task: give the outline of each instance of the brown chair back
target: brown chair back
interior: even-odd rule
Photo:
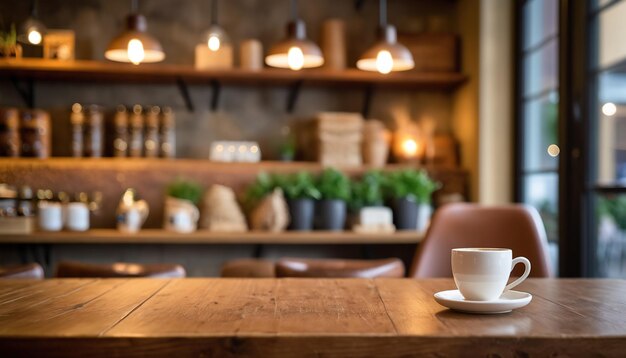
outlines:
[[[275,272],[275,264],[273,261],[260,259],[245,258],[243,259],[238,259],[229,261],[224,264],[221,269],[220,277],[237,278],[271,278],[276,277]]]
[[[19,265],[12,265],[0,266],[0,279],[44,279],[44,273],[43,269],[40,264],[34,263]]]
[[[331,259],[312,259],[290,258],[283,258],[276,263],[276,277],[298,277],[321,278],[364,278],[387,277],[403,277],[405,272],[404,265],[401,260],[395,258],[374,260],[353,260]]]
[[[513,257],[523,256],[529,259],[532,267],[530,277],[551,277],[545,229],[537,211],[532,207],[521,205],[493,206],[482,206],[477,204],[457,203],[445,205],[436,211],[424,240],[418,248],[410,273],[410,277],[421,278],[444,277],[452,277],[451,266],[451,252],[452,248],[473,247],[509,248],[513,250]],[[523,267],[516,267],[512,275],[521,276]]]
[[[125,263],[101,264],[94,264],[75,262],[60,262],[57,267],[56,277],[63,278],[95,277],[102,278],[129,277],[173,278],[184,278],[186,275],[186,271],[181,265],[173,264],[147,264]]]

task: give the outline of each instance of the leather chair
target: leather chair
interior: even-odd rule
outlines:
[[[0,266],[0,279],[44,279],[44,271],[40,264],[34,263],[29,264],[19,265],[12,265]]]
[[[276,263],[276,277],[341,278],[365,278],[388,277],[403,277],[405,273],[404,265],[401,260],[395,258],[372,260],[353,260],[331,259],[311,259],[289,258],[283,258]]]
[[[410,277],[419,278],[452,277],[451,266],[451,252],[452,248],[470,247],[510,248],[513,252],[513,257],[523,256],[529,259],[531,263],[531,277],[548,277],[552,275],[549,262],[546,233],[541,219],[537,211],[533,207],[522,205],[490,206],[483,206],[476,204],[459,203],[445,205],[436,211],[424,241],[420,244],[409,273]],[[518,265],[513,272],[512,276],[520,276],[523,272],[523,265]]]
[[[236,259],[226,262],[221,269],[221,277],[242,278],[261,278],[276,277],[275,263],[273,261],[260,259]]]
[[[101,264],[92,264],[67,261],[69,262],[60,262],[57,267],[56,273],[56,277],[61,278],[79,278],[94,277],[103,278],[134,277],[167,278],[184,278],[186,275],[186,271],[181,265],[173,264],[147,264],[125,263]]]
[[[360,260],[323,259],[284,258],[275,263],[269,260],[241,259],[228,262],[222,267],[221,276],[226,277],[298,277],[318,278],[322,277],[333,278],[363,278],[386,277],[403,277],[405,272],[404,266],[400,259]]]

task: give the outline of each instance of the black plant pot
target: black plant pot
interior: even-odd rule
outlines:
[[[289,210],[290,219],[290,223],[288,229],[295,231],[308,231],[312,230],[313,225],[314,211],[315,202],[311,199],[288,199],[287,202]]]
[[[391,205],[393,212],[393,220],[397,230],[417,230],[418,212],[419,205],[413,200],[410,200],[406,198],[397,198],[392,200]]]
[[[344,229],[346,221],[347,209],[346,202],[342,200],[335,200],[322,200],[317,202],[316,205],[315,228],[319,230],[340,231]]]

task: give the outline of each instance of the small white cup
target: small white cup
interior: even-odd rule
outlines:
[[[455,282],[459,290],[466,300],[477,301],[489,301],[494,300],[500,297],[504,291],[509,290],[523,282],[528,276],[531,269],[531,265],[528,259],[524,257],[518,257],[512,260],[512,251],[509,249],[491,248],[458,248],[452,250],[452,270]],[[523,263],[526,267],[523,275],[507,286],[507,282],[514,267],[518,263]]]
[[[41,201],[38,205],[38,226],[40,230],[45,231],[60,231],[63,226],[63,211],[62,207],[60,203],[49,202],[45,201]]]
[[[90,214],[89,209],[87,204],[80,202],[72,202],[67,204],[66,211],[66,220],[65,224],[67,229],[71,231],[87,231],[90,226]]]

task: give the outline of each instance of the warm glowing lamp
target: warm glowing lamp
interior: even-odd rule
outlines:
[[[226,32],[218,23],[218,0],[212,0],[211,24],[208,30],[204,33],[203,37],[203,41],[211,51],[216,52],[225,45],[230,43],[230,40]]]
[[[32,2],[31,13],[28,19],[22,24],[18,40],[23,43],[34,45],[42,45],[43,37],[47,30],[45,26],[42,22],[38,20],[38,2],[39,1],[35,0]]]
[[[414,66],[414,61],[411,52],[404,46],[397,42],[397,35],[395,27],[387,24],[387,14],[386,0],[380,0],[379,5],[379,18],[378,41],[360,57],[356,65],[361,70],[378,72],[382,74],[387,74],[391,72],[411,70]]]
[[[287,24],[287,37],[271,47],[265,59],[265,61],[268,66],[280,68],[288,68],[292,70],[299,70],[305,68],[321,67],[324,63],[324,59],[320,48],[313,42],[307,39],[305,23],[301,20],[297,18],[297,5],[296,0],[292,0],[292,12],[293,20]]]
[[[126,29],[111,41],[105,53],[105,58],[112,61],[121,62],[129,62],[137,65],[141,63],[151,63],[164,61],[165,55],[160,44],[157,40],[147,33],[147,22],[145,17],[137,12],[137,0],[132,0],[131,4],[131,14],[126,17]]]

